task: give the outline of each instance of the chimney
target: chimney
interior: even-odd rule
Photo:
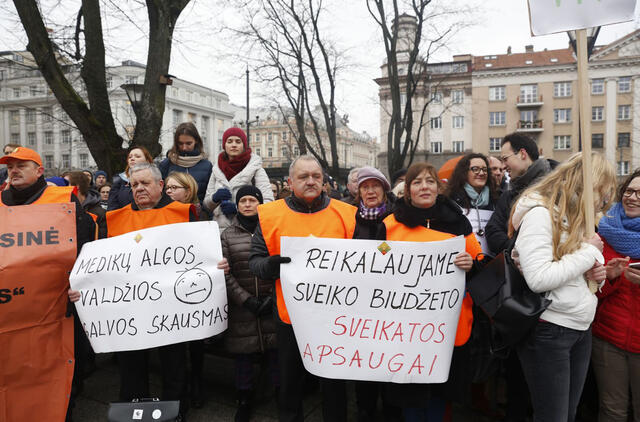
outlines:
[[[508,46],[507,50],[507,54],[510,55],[512,54],[512,47],[510,46]]]
[[[528,53],[533,53],[534,51],[534,46],[532,45],[526,45],[525,48],[525,52]]]

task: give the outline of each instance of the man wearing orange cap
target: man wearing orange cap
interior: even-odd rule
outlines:
[[[0,195],[0,232],[1,236],[0,301],[0,342],[3,346],[0,351],[0,391],[5,390],[8,420],[64,420],[71,387],[71,376],[74,372],[74,331],[76,337],[85,335],[80,325],[75,326],[68,310],[68,274],[82,245],[95,239],[95,226],[91,217],[85,213],[72,187],[48,186],[43,176],[44,171],[40,155],[32,149],[20,146],[0,159],[0,164],[6,164],[8,188]],[[75,207],[75,220],[67,218]],[[80,381],[82,373],[76,373],[76,381]],[[41,346],[43,350],[34,349],[34,344]],[[39,399],[46,392],[47,400]]]

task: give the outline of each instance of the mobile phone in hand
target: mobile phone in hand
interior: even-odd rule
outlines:
[[[628,264],[628,267],[636,269],[640,269],[640,262],[633,262]]]

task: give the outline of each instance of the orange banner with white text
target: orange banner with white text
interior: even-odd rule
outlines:
[[[64,421],[70,394],[74,365],[74,346],[73,317],[67,317],[69,274],[76,257],[75,205],[70,202],[9,207],[0,205],[0,422]]]

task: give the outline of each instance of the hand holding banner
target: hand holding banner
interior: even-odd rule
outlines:
[[[96,352],[105,352],[142,349],[210,337],[227,329],[227,296],[223,271],[215,268],[222,257],[218,225],[214,222],[193,222],[159,226],[89,243],[85,245],[73,268],[70,280],[72,288],[81,292],[81,298],[75,305],[91,344]]]
[[[465,239],[460,237],[438,242],[410,242],[282,237],[282,255],[291,257],[291,263],[281,266],[281,278],[285,300],[305,368],[313,374],[328,378],[366,380],[402,383],[440,383],[447,381],[462,300],[465,294],[465,273],[453,264],[456,255],[465,249]]]

